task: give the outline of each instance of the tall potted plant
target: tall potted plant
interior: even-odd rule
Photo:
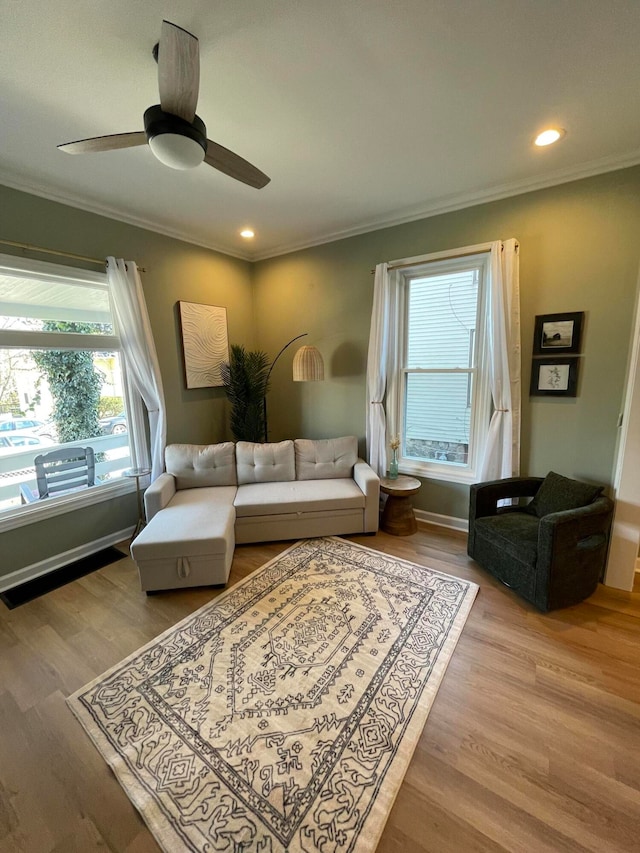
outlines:
[[[221,364],[221,377],[232,408],[230,422],[231,430],[235,439],[256,442],[266,441],[265,433],[266,429],[264,405],[264,400],[268,390],[270,366],[267,355],[260,351],[247,351],[240,345],[231,344],[229,362]]]

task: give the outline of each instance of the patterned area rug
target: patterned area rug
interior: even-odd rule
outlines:
[[[333,853],[374,851],[445,670],[477,592],[477,585],[335,538],[299,542],[69,698],[69,703],[166,853],[185,851]]]

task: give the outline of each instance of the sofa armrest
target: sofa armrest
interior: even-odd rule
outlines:
[[[147,488],[144,495],[144,499],[147,522],[151,520],[157,513],[167,505],[176,492],[176,481],[174,476],[167,473],[163,473]]]
[[[353,479],[365,496],[365,511],[364,516],[365,532],[374,532],[378,531],[379,517],[380,479],[373,469],[363,459],[359,458],[354,466],[353,473]]]

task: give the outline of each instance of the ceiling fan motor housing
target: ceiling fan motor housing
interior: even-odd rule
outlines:
[[[144,112],[144,126],[150,148],[159,161],[172,168],[182,170],[196,167],[203,161],[207,148],[206,126],[197,115],[191,123],[175,115],[163,111],[160,105],[153,105]]]

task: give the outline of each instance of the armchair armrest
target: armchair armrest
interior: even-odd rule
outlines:
[[[176,482],[174,476],[167,473],[163,473],[147,488],[144,495],[144,499],[147,521],[149,521],[162,509],[167,505],[176,492]]]
[[[379,516],[380,480],[378,476],[375,472],[364,460],[359,458],[354,466],[353,473],[353,479],[365,496],[365,512],[364,516],[365,532],[375,532],[378,530]]]
[[[543,516],[540,520],[538,536],[538,553],[536,579],[536,587],[549,590],[550,599],[562,595],[564,588],[575,590],[584,587],[583,597],[587,597],[595,589],[605,562],[613,511],[613,501],[602,495],[587,506]]]
[[[470,523],[478,517],[496,515],[498,509],[497,505],[500,500],[523,497],[533,497],[539,489],[544,479],[537,477],[515,477],[474,484],[470,487]]]
[[[589,505],[575,509],[558,512],[543,516],[540,520],[538,539],[538,550],[539,556],[549,549],[553,549],[553,553],[556,560],[560,550],[567,548],[573,550],[582,547],[593,547],[596,539],[600,536],[607,537],[610,529],[613,507],[612,501],[606,497],[599,497]]]

